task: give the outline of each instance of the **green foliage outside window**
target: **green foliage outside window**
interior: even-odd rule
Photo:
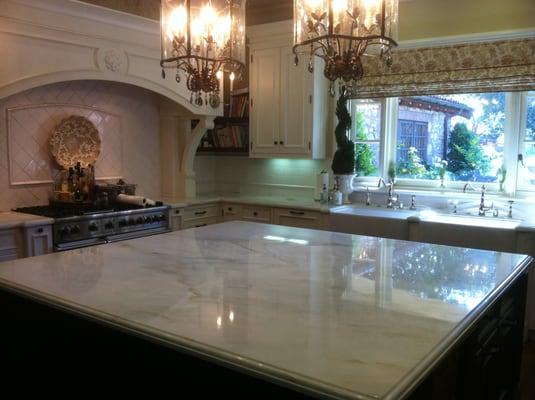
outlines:
[[[370,145],[362,143],[358,143],[355,145],[356,163],[356,171],[359,176],[366,176],[371,175],[377,172],[377,167],[373,163],[373,153]],[[355,116],[356,142],[369,140],[365,131],[365,118],[363,112],[357,111]]]
[[[410,146],[407,152],[407,160],[399,163],[397,167],[397,171],[399,175],[407,175],[413,177],[425,177],[428,171],[422,161],[418,154],[418,150],[414,147]]]
[[[484,174],[488,172],[490,168],[490,160],[484,154],[477,135],[468,129],[464,123],[457,123],[452,130],[449,141],[449,151],[447,156],[448,162],[447,170],[454,174],[463,177],[473,176],[475,174]]]

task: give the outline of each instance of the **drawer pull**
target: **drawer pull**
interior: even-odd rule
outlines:
[[[306,213],[302,211],[297,211],[291,210],[288,212],[293,215],[303,215]]]
[[[205,223],[201,224],[195,225],[195,227],[199,227],[208,226],[206,225],[208,224]]]
[[[38,228],[37,231],[39,233],[43,233],[43,228]]]
[[[258,216],[258,212],[254,211],[256,212],[253,212],[254,217],[255,216]]]
[[[175,210],[175,214],[180,214],[180,210]]]
[[[197,215],[203,215],[207,213],[207,211],[198,211],[193,214]]]

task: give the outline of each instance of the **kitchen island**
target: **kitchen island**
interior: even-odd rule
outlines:
[[[66,373],[75,365],[77,370],[83,368],[85,357],[95,357],[111,370],[118,366],[135,371],[149,371],[148,363],[161,363],[182,388],[196,379],[187,373],[202,373],[206,391],[238,393],[240,385],[261,390],[280,390],[285,394],[326,398],[371,399],[481,397],[489,398],[514,390],[518,376],[523,327],[526,273],[532,258],[521,255],[244,222],[227,223],[58,253],[0,264],[0,285],[4,336],[10,343],[6,360],[25,364],[58,358],[55,365]],[[213,382],[226,382],[227,386],[219,387]]]

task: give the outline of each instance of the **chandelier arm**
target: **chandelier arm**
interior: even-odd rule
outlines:
[[[381,35],[384,36],[385,36],[385,19],[386,21],[385,14],[385,1],[383,0],[381,2]]]
[[[313,38],[305,40],[294,46],[298,46],[307,45],[313,42],[326,39],[333,38],[350,39],[356,41],[362,41],[366,40],[368,41],[376,39],[382,40],[386,42],[392,47],[398,46],[396,41],[388,37],[380,35],[360,36],[355,36],[336,34],[331,35],[326,35],[320,36]]]

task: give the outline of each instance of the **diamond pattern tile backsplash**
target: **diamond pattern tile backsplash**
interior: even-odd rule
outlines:
[[[158,96],[146,90],[124,84],[102,81],[71,81],[35,88],[0,100],[0,210],[8,210],[15,207],[46,204],[52,192],[52,179],[58,171],[58,167],[49,151],[48,138],[57,124],[64,118],[72,114],[85,116],[95,124],[102,138],[102,150],[95,166],[97,178],[111,178],[122,177],[128,181],[138,184],[137,193],[156,199],[160,199],[159,126]]]

